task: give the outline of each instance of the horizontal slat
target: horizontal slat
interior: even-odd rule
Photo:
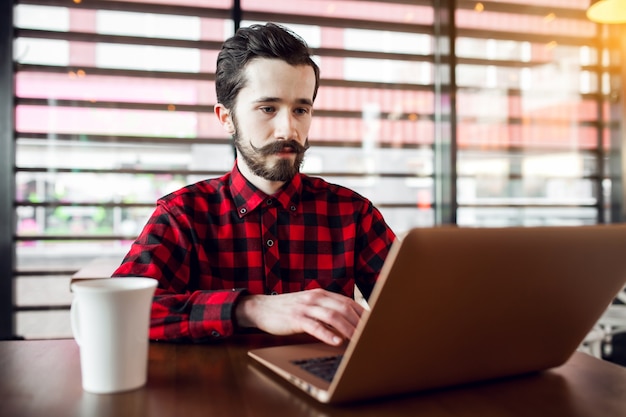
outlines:
[[[81,70],[90,75],[96,75],[119,76],[164,79],[197,80],[200,81],[215,81],[215,74],[203,72],[198,73],[155,71],[136,70],[105,68],[101,68],[86,66],[55,66],[28,64],[16,64],[16,72],[34,72],[64,74]],[[321,78],[320,85],[325,86],[360,88],[375,88],[395,90],[428,91],[433,91],[433,86],[408,83],[353,81]]]
[[[192,40],[170,39],[151,37],[146,37],[128,36],[104,34],[79,32],[65,32],[44,30],[26,29],[22,29],[16,28],[14,34],[15,38],[48,39],[73,41],[78,42],[101,43],[119,44],[142,45],[185,48],[190,48],[204,50],[220,50],[223,42],[212,41]]]
[[[528,32],[515,32],[499,31],[483,29],[472,29],[459,27],[457,30],[457,37],[462,37],[479,39],[509,40],[513,41],[545,44],[553,41],[560,45],[581,46],[587,46],[596,47],[601,45],[596,37],[578,36],[571,36],[548,34],[544,34]]]
[[[221,9],[206,7],[183,6],[172,4],[154,4],[139,2],[120,1],[98,0],[92,0],[76,2],[71,2],[67,0],[16,0],[16,4],[24,4],[46,6],[65,7],[73,9],[104,10],[143,13],[174,15],[224,19],[226,20],[232,18],[230,9]]]
[[[50,39],[80,42],[160,46],[220,51],[223,42],[211,41],[203,41],[148,37],[128,36],[79,32],[67,32],[16,28],[15,33],[15,38]],[[433,55],[420,55],[404,53],[378,52],[326,48],[310,48],[314,55],[333,57],[375,59],[426,62],[434,62]]]
[[[15,105],[84,108],[124,109],[131,110],[170,111],[212,113],[213,105],[194,105],[178,104],[171,108],[172,104],[149,103],[76,100],[55,100],[51,103],[47,98],[15,98]],[[343,111],[316,109],[314,114],[318,117],[363,119],[363,111]],[[566,122],[569,126],[572,122],[569,117],[557,118],[543,118],[536,116],[531,119],[534,126],[540,125],[545,126],[562,125]],[[380,120],[390,119],[397,120],[409,120],[416,121],[414,113],[381,112],[379,116]],[[502,122],[501,117],[481,117],[474,122],[481,124],[497,124]],[[507,119],[507,125],[520,125],[525,124],[529,121],[523,117],[511,117]],[[420,114],[417,120],[434,120],[434,114]],[[576,125],[583,126],[598,126],[598,122],[580,121]],[[460,122],[467,121],[461,118]]]
[[[551,203],[541,204],[531,204],[523,203],[515,204],[513,203],[509,204],[497,203],[481,202],[476,204],[468,203],[457,203],[458,208],[482,208],[486,209],[497,208],[518,208],[522,209],[545,208],[597,208],[598,204],[555,204]]]
[[[379,52],[352,50],[325,48],[310,48],[313,55],[324,57],[353,58],[390,60],[424,62],[434,62],[434,55],[430,54],[426,55],[411,54],[405,53]]]
[[[39,305],[41,306],[33,305],[26,306],[13,306],[14,312],[24,312],[47,311],[53,311],[66,310],[70,310],[70,305]]]
[[[167,137],[152,137],[97,135],[83,135],[59,133],[49,134],[44,133],[22,132],[17,132],[17,141],[19,142],[21,138],[36,139],[44,141],[50,140],[61,141],[77,141],[83,143],[95,142],[96,143],[106,143],[133,144],[138,143],[143,144],[147,143],[157,145],[167,144],[168,145],[206,144],[211,145],[232,145],[232,139],[228,138],[189,138]],[[311,138],[310,145],[316,147],[353,148],[362,148],[361,142],[351,142],[339,139],[335,140],[327,140],[319,141]],[[415,144],[379,143],[378,148],[393,148],[410,149],[431,148],[431,145]]]
[[[15,201],[15,207],[41,207],[46,208],[69,207],[91,207],[114,208],[154,208],[156,203],[124,203],[102,202],[59,202],[57,201],[43,202]]]
[[[15,69],[16,73],[23,72],[37,72],[46,73],[65,74],[82,70],[87,74],[94,75],[117,76],[145,78],[166,79],[194,80],[201,81],[215,81],[215,74],[203,72],[193,73],[186,72],[158,71],[123,69],[107,68],[102,68],[87,66],[57,66],[30,64],[25,64],[15,63]]]
[[[78,270],[74,268],[72,269],[64,269],[51,267],[47,267],[43,270],[37,269],[32,269],[24,270],[20,269],[13,271],[14,278],[27,278],[44,277],[48,276],[57,278],[60,275],[70,276],[76,273]]]
[[[182,145],[204,144],[211,145],[225,145],[232,144],[232,139],[226,138],[210,138],[206,137],[202,138],[157,137],[149,136],[124,136],[106,135],[84,134],[75,134],[53,133],[55,134],[28,132],[17,132],[16,139],[18,142],[21,138],[36,139],[44,141],[50,140],[61,141],[75,141],[83,143],[103,143],[110,142],[118,144],[131,144],[138,143],[143,144],[147,143],[157,145],[165,144]]]
[[[73,173],[77,174],[84,173],[109,174],[145,174],[168,175],[182,175],[207,176],[220,176],[224,174],[223,172],[200,170],[192,170],[170,169],[165,170],[147,169],[130,169],[126,168],[112,169],[99,169],[77,168],[54,168],[52,171],[55,173]],[[18,172],[45,173],[50,173],[51,169],[49,168],[36,168],[16,167],[15,171]]]
[[[415,5],[433,7],[433,0],[360,0],[364,2],[377,3],[398,4]]]
[[[71,241],[69,242],[78,241],[132,241],[136,239],[137,235],[65,235],[26,235],[22,236],[14,236],[14,240],[18,242],[41,241]]]
[[[34,203],[23,201],[16,201],[14,206],[23,207],[42,207],[46,208],[69,207],[91,207],[114,208],[155,208],[155,203],[115,203],[107,202],[103,203],[97,202],[70,203],[56,202],[40,202]],[[412,208],[417,205],[413,203],[377,203],[377,207],[406,208]],[[73,236],[68,236],[67,239],[71,240]],[[407,177],[408,178],[419,178],[417,177]],[[429,177],[421,177],[425,179]]]
[[[15,105],[44,106],[82,108],[100,108],[115,109],[138,110],[165,111],[192,112],[213,113],[214,105],[194,105],[184,104],[150,103],[129,102],[115,101],[102,101],[55,99],[51,103],[51,100],[44,98],[15,98]]]
[[[430,35],[434,34],[433,26],[420,24],[378,21],[361,19],[339,18],[332,18],[308,15],[296,15],[271,12],[250,11],[244,9],[242,12],[242,19],[246,20],[263,22],[268,21],[325,27],[342,28],[363,29],[417,34],[426,34]]]
[[[530,179],[535,180],[539,179],[562,180],[572,180],[572,176],[544,175],[526,175],[511,173],[507,174],[499,175],[479,175],[481,176],[457,174],[457,179],[473,179],[479,177],[481,182],[487,182],[490,180],[499,180],[503,179],[512,180],[522,181]],[[577,180],[582,180],[595,181],[599,180],[600,176],[593,174],[587,175],[581,175],[574,178]]]
[[[483,0],[484,12],[491,12],[512,14],[519,15],[524,15],[545,16],[553,13],[560,18],[564,18],[582,20],[588,20],[584,10],[580,9],[567,8],[551,6],[527,5],[518,3],[494,2],[496,1]],[[465,9],[474,10],[477,2],[476,0],[456,0],[457,9]]]
[[[67,107],[76,108],[97,108],[114,109],[185,112],[213,113],[214,108],[212,105],[198,105],[155,103],[147,103],[112,101],[70,100],[56,99],[51,103],[49,99],[41,98],[15,98],[15,105],[34,106]],[[337,111],[333,110],[315,109],[316,117],[344,118],[363,119],[363,111]],[[394,120],[414,120],[415,116],[413,113],[381,112],[379,116],[382,119],[390,119],[392,116]],[[434,116],[426,114],[419,114],[419,120],[434,120]]]
[[[575,152],[579,154],[588,154],[595,157],[599,151],[596,149],[573,149],[569,144],[566,148],[560,147],[553,147],[523,146],[515,145],[505,146],[500,148],[496,147],[486,147],[482,145],[473,145],[471,146],[463,146],[458,148],[459,154],[468,154],[475,153],[481,156],[488,156],[491,154],[500,154],[505,153],[509,156],[518,156],[547,154],[566,151],[569,152]]]
[[[189,175],[211,177],[215,177],[224,175],[223,171],[184,170],[127,169],[129,168],[103,169],[63,168],[52,168],[53,173],[70,173],[74,174],[87,173],[112,174],[145,174],[168,175]],[[376,173],[372,174],[368,173],[342,172],[324,172],[322,173],[313,173],[310,175],[321,175],[328,177],[356,178],[373,176],[383,178],[411,178],[430,177],[426,176],[411,175],[404,173]],[[50,173],[52,169],[41,167],[15,167],[16,172],[45,173]]]
[[[20,138],[37,139],[44,141],[52,140],[57,141],[77,141],[84,144],[89,142],[100,143],[109,142],[123,144],[146,143],[162,145],[162,144],[171,145],[202,144],[231,145],[233,139],[225,138],[193,138],[161,137],[147,137],[100,135],[83,135],[56,133],[52,134],[27,132],[18,132],[17,141],[19,142]],[[563,152],[564,147],[548,146],[532,146],[508,145],[504,144],[495,146],[486,147],[479,145],[469,145],[460,147],[459,152],[478,152],[485,155],[506,153],[511,156],[529,153],[538,153]],[[319,141],[311,139],[310,143],[312,147],[362,148],[362,144],[357,142],[348,142],[344,140],[328,141]],[[432,145],[414,144],[379,143],[377,147],[382,148],[420,149],[432,148]],[[598,149],[574,149],[579,153],[596,154]],[[572,151],[571,145],[568,144],[566,150]],[[589,122],[591,126],[595,122]]]

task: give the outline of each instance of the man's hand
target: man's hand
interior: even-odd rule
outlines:
[[[339,345],[345,340],[351,338],[363,312],[364,308],[353,299],[321,289],[315,289],[299,292],[276,295],[257,295],[245,296],[238,302],[235,313],[238,324],[242,327],[254,327],[275,335],[286,335],[302,333],[307,333],[330,345]]]

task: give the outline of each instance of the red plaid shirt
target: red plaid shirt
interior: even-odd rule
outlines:
[[[231,335],[236,330],[233,322],[235,302],[242,293],[274,294],[321,288],[353,297],[355,282],[365,297],[369,296],[395,236],[373,204],[352,190],[301,174],[297,175],[276,194],[268,196],[249,183],[236,167],[221,178],[202,181],[188,186],[160,199],[154,212],[114,276],[143,276],[156,278],[159,283],[152,306],[150,338],[160,340],[190,340],[199,342]]]

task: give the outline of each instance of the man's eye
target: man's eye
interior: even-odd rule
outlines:
[[[309,109],[305,108],[299,108],[294,111],[298,114],[305,114],[309,113]]]
[[[274,112],[275,109],[273,107],[269,106],[263,106],[265,107],[261,107],[260,110],[265,113],[270,113]]]

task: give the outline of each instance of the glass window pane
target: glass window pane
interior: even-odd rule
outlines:
[[[197,40],[201,39],[201,31],[200,18],[191,16],[177,16],[142,13],[137,13],[103,10],[99,10],[97,14],[96,28],[98,33],[131,36],[156,37],[175,39],[182,39]]]
[[[198,136],[198,125],[210,117],[212,123],[215,116],[211,114],[200,114],[191,112],[171,110],[158,111],[97,108],[26,106],[17,106],[16,111],[16,127],[18,131],[41,133],[93,134],[131,136],[141,136],[194,138]],[[222,132],[221,127],[213,125],[211,133],[218,134]]]
[[[457,213],[457,223],[466,225],[491,226],[569,224],[585,224],[598,222],[598,206],[601,196],[601,176],[597,150],[600,144],[596,122],[599,116],[599,79],[594,70],[600,59],[599,50],[595,47],[598,27],[581,15],[577,18],[574,11],[586,9],[587,5],[554,0],[540,3],[542,7],[556,6],[565,10],[548,14],[535,12],[532,7],[506,12],[493,11],[488,7],[456,10],[459,37],[455,41],[459,64],[456,68],[456,79],[459,89],[457,96],[457,142],[459,149],[457,161],[457,201],[460,207]]]
[[[313,49],[322,77],[303,172],[352,188],[375,202],[395,232],[434,225],[442,188],[455,181],[456,222],[463,226],[524,226],[593,224],[612,217],[610,200],[623,173],[614,156],[621,146],[622,105],[618,99],[623,73],[611,30],[593,24],[583,16],[588,0],[495,0],[481,4],[457,3],[455,57],[451,57],[448,37],[434,38],[436,14],[427,2],[290,0],[263,1],[241,0],[243,12],[276,13],[273,20],[295,30]],[[14,44],[16,103],[16,179],[17,256],[16,299],[19,306],[68,305],[67,271],[81,267],[97,256],[122,257],[147,220],[158,198],[187,184],[224,174],[234,166],[233,145],[213,113],[215,63],[220,43],[234,32],[235,22],[230,19],[233,0],[135,0],[137,8],[167,3],[169,14],[88,9],[68,3],[67,7],[15,5],[15,27],[23,29]],[[71,336],[67,311],[20,311],[16,315],[19,334],[28,337]],[[437,171],[444,156],[456,163],[454,176]],[[56,31],[55,39],[36,39],[30,29]],[[537,13],[534,6],[559,8],[557,13]],[[202,16],[187,14],[186,6],[201,8]],[[98,35],[96,42],[82,37],[82,33]],[[41,292],[49,290],[51,297],[46,301]],[[489,9],[496,4],[507,13]],[[262,22],[246,20],[240,26]]]
[[[56,207],[37,207],[27,206],[19,207],[17,211],[17,237],[26,239],[23,245],[34,250],[32,246],[41,248],[58,247],[52,239],[48,242],[33,239],[40,239],[53,238],[71,241],[77,238],[91,238],[101,236],[107,239],[132,239],[140,233],[154,207],[103,207],[94,203],[94,205],[60,205]],[[76,245],[69,248],[82,253],[84,248]],[[61,259],[68,257],[73,253],[62,254]],[[92,252],[91,256],[97,257],[102,255]],[[24,251],[18,254],[26,256],[29,252]]]
[[[200,54],[198,50],[180,48],[152,46],[107,44],[103,43],[96,45],[96,63],[98,67],[105,68],[128,69],[160,71],[199,72],[200,68]]]
[[[14,9],[14,26],[18,28],[60,31],[67,31],[69,27],[69,10],[63,7],[41,6],[35,5],[17,4]]]
[[[69,64],[69,55],[70,45],[68,41],[43,39],[30,39],[20,38],[15,40],[14,45],[14,61],[23,64],[35,64],[46,65],[65,66]]]
[[[534,208],[526,207],[512,208],[500,207],[496,208],[482,207],[461,207],[458,211],[458,226],[487,227],[501,227],[524,226],[528,227],[549,226],[574,226],[591,225],[597,223],[597,208]]]
[[[69,306],[72,300],[72,296],[70,290],[70,283],[71,277],[60,275],[50,275],[45,277],[27,276],[22,276],[17,278],[15,282],[15,302],[17,306],[23,307],[42,306],[46,305],[53,306]]]
[[[96,258],[103,257],[121,259],[127,253],[132,240],[82,240],[41,240],[31,241],[27,240],[19,241],[16,248],[17,259],[16,268],[20,271],[48,271],[57,276],[55,271],[62,270],[80,269]]]
[[[60,310],[58,311],[29,311],[19,312],[15,314],[16,328],[16,333],[26,339],[45,339],[68,338],[73,338],[70,323],[70,315],[69,310]]]
[[[84,72],[71,71],[63,74],[34,72],[21,72],[16,75],[16,96],[23,98],[38,98],[49,99],[51,104],[56,100],[79,100],[91,102],[116,102],[155,103],[179,105],[183,104],[196,105],[207,105],[216,103],[214,81],[174,79],[176,80],[144,77],[134,77],[95,75]]]
[[[300,0],[296,2],[289,0],[274,0],[270,2],[262,2],[255,0],[242,0],[241,5],[244,10],[294,14],[301,15],[321,16],[333,18],[348,18],[357,20],[376,21],[411,24],[433,24],[433,7],[408,4],[402,2],[396,3],[380,1],[367,1],[366,5],[362,1],[354,0],[345,0],[338,2],[330,2],[322,0]]]
[[[379,31],[348,28],[344,30],[344,48],[347,50],[355,50],[403,53],[415,55],[427,55],[432,53],[432,41],[430,35],[420,34],[385,31]]]
[[[435,223],[434,210],[428,207],[412,208],[394,208],[383,206],[379,208],[386,221],[391,228],[399,233],[403,231],[407,231],[415,227],[431,227]]]

